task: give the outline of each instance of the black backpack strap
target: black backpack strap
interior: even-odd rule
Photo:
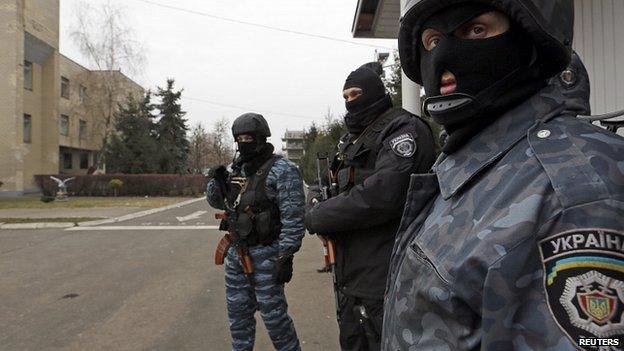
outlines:
[[[283,157],[279,155],[274,155],[262,165],[254,175],[254,189],[257,194],[261,194],[263,200],[268,201],[265,190],[266,180],[271,169],[277,160],[281,159]]]

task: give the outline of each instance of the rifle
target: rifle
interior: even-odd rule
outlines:
[[[215,265],[223,265],[226,252],[232,244],[236,249],[243,270],[250,284],[254,285],[253,275],[254,271],[253,264],[248,248],[244,240],[242,240],[236,231],[236,224],[238,216],[236,209],[240,201],[240,199],[246,188],[246,181],[239,177],[233,177],[233,182],[241,186],[240,192],[231,207],[226,196],[225,202],[226,212],[215,214],[215,219],[221,220],[220,230],[228,231],[220,241],[215,252]],[[251,210],[247,208],[244,211]]]
[[[318,235],[323,245],[323,251],[325,258],[326,265],[328,265],[332,278],[335,301],[337,322],[340,323],[340,316],[341,312],[340,305],[340,291],[338,285],[336,274],[336,249],[334,241],[327,237],[322,235]],[[333,187],[335,183],[329,164],[329,160],[327,154],[317,153],[317,171],[319,190],[321,191],[322,201],[327,200],[331,194],[329,188],[323,184],[321,176],[321,161],[324,160],[326,164],[330,184]]]
[[[254,271],[253,264],[249,251],[245,243],[239,237],[234,228],[233,221],[230,221],[232,215],[226,212],[214,214],[216,219],[224,220],[228,222],[228,233],[225,234],[218,244],[215,254],[215,265],[223,265],[225,255],[230,246],[234,245],[237,251],[243,271],[247,277],[249,283],[253,285],[253,275]]]

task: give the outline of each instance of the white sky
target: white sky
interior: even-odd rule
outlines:
[[[131,77],[148,89],[164,85],[168,77],[175,78],[177,88],[184,88],[182,104],[191,126],[200,122],[210,129],[215,120],[225,116],[231,121],[242,113],[252,111],[262,113],[269,122],[273,135],[271,141],[279,151],[284,130],[299,130],[309,126],[313,120],[321,124],[329,107],[335,116],[345,113],[341,92],[344,81],[349,73],[362,64],[373,60],[375,48],[275,31],[230,22],[160,7],[138,0],[112,0],[124,7],[128,22],[145,47],[147,61],[142,76]],[[351,28],[358,0],[148,0],[156,3],[274,27],[392,48],[396,48],[396,40],[366,39],[352,39]],[[81,55],[69,34],[75,20],[75,7],[79,0],[61,0],[61,27],[60,52],[89,68],[88,62]],[[186,97],[242,107],[232,108],[186,99]],[[97,5],[105,0],[88,0]]]

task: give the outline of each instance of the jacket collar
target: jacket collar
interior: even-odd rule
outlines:
[[[565,109],[566,101],[558,86],[549,85],[526,101],[507,112],[466,143],[463,147],[450,155],[441,154],[432,169],[437,174],[441,195],[446,200],[458,193],[469,181],[509,151],[512,147],[526,136],[529,129],[539,120],[546,121],[559,114]]]

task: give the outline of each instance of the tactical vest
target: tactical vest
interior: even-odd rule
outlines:
[[[410,113],[400,108],[393,108],[381,116],[376,120],[358,137],[354,140],[347,140],[339,144],[338,149],[338,154],[335,156],[333,170],[337,172],[338,193],[349,191],[353,186],[363,183],[366,178],[373,174],[378,153],[382,145],[377,140],[379,135],[388,124],[395,119],[401,116]]]
[[[269,245],[278,238],[281,230],[281,225],[279,208],[277,203],[269,199],[266,193],[266,180],[269,172],[274,164],[281,156],[274,155],[260,167],[256,173],[248,177],[245,185],[241,190],[241,194],[238,206],[236,208],[236,221],[235,225],[236,231],[241,240],[244,240],[248,246],[263,245]]]

